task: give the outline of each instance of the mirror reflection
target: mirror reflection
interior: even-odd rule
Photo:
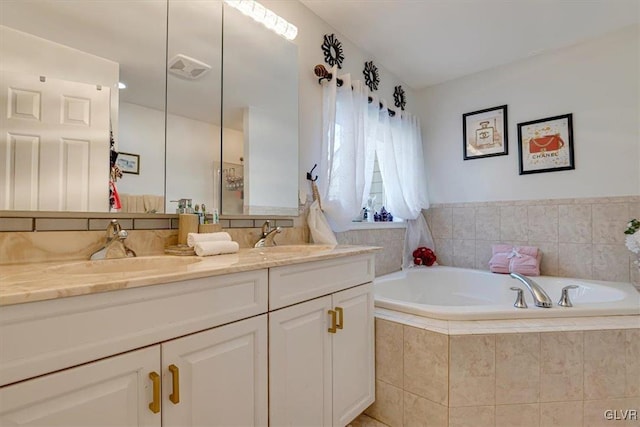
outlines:
[[[130,2],[95,1],[85,2],[58,0],[19,1],[3,0],[0,5],[0,97],[1,133],[8,136],[0,141],[0,173],[2,180],[0,195],[0,210],[90,211],[103,212],[118,209],[127,212],[164,212],[164,124],[167,2],[154,0]],[[113,162],[109,151],[112,141],[114,150],[125,153],[119,163]]]
[[[224,8],[223,71],[223,163],[220,168],[222,181],[222,214],[265,214],[298,215],[298,79],[297,46],[239,11],[225,4]]]

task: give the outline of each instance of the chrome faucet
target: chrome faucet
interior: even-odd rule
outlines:
[[[548,295],[541,286],[531,279],[525,276],[518,273],[513,272],[509,274],[511,277],[520,281],[526,286],[531,293],[534,300],[535,305],[539,307],[549,308],[552,307],[552,301]]]
[[[125,241],[128,236],[128,232],[122,229],[121,226],[116,219],[112,219],[108,225],[106,231],[106,241],[104,245],[90,256],[90,260],[98,260],[112,258],[135,257],[136,253],[131,249],[126,246]]]
[[[274,239],[276,234],[281,233],[281,227],[271,228],[269,219],[262,224],[261,232],[261,236],[259,240],[254,244],[254,248],[264,247],[271,246],[276,246],[276,243]]]

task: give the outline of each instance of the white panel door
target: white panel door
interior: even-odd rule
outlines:
[[[358,416],[375,400],[375,390],[374,309],[374,301],[372,284],[370,283],[333,294],[333,304],[334,310],[342,311],[342,316],[338,313],[338,320],[342,327],[333,337],[333,426],[345,426]]]
[[[162,344],[163,378],[163,427],[209,426],[268,426],[267,315],[262,315],[167,342]]]
[[[2,71],[0,75],[0,209],[35,210],[108,211],[110,89],[106,87],[10,72]]]
[[[0,388],[0,425],[5,426],[76,427],[117,426],[122,427],[147,426],[161,427],[161,415],[150,410],[149,405],[153,400],[153,388],[149,373],[154,372],[159,373],[160,365],[160,346],[154,346],[77,367]]]
[[[331,400],[331,338],[332,334],[328,332],[329,323],[328,312],[331,308],[331,296],[326,296],[269,313],[269,370],[270,374],[269,389],[269,413],[271,426],[328,426],[332,423]]]

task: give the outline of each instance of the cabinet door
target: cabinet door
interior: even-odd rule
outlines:
[[[269,343],[270,395],[269,410],[271,426],[318,426],[331,425],[332,418],[331,405],[331,338],[332,334],[328,332],[328,312],[331,308],[331,296],[326,296],[269,313]]]
[[[345,426],[355,418],[374,401],[375,394],[374,333],[374,302],[372,284],[370,283],[333,294],[333,306],[335,311],[342,308],[343,316],[342,327],[333,337],[333,426]]]
[[[160,412],[154,414],[148,406],[154,399],[152,382],[149,377],[150,372],[160,373],[160,350],[158,345],[127,353],[1,388],[0,393],[0,426],[58,426],[62,427],[123,426],[161,426]]]
[[[262,315],[167,342],[162,344],[163,382],[163,426],[267,426],[268,420],[267,325],[267,314]],[[176,387],[174,387],[174,375],[178,375]],[[175,395],[177,390],[179,395],[179,401]]]

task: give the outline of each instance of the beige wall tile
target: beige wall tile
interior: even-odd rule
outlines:
[[[603,400],[585,401],[583,407],[584,427],[637,427],[640,423],[640,398],[624,398],[622,399],[613,399]],[[623,410],[635,409],[637,412],[637,416],[632,416],[627,412],[627,416],[625,420]],[[614,419],[607,419],[608,416]]]
[[[444,239],[434,238],[434,243],[436,247],[435,251],[437,258],[437,262],[441,265],[449,266],[453,266],[453,239]]]
[[[531,241],[526,245],[538,247],[542,253],[542,257],[540,267],[541,274],[543,275],[558,276],[558,243],[552,242],[543,242]]]
[[[590,204],[572,204],[570,205],[559,205],[559,242],[566,243],[592,243],[592,209]]]
[[[404,427],[448,427],[448,407],[441,405],[407,392],[404,392]]]
[[[461,240],[453,239],[453,266],[457,267],[468,268],[474,268],[476,263],[475,259],[476,257],[475,250],[475,240]]]
[[[528,207],[528,239],[533,241],[548,242],[558,242],[558,206],[554,205],[534,205]]]
[[[433,208],[428,210],[432,213],[430,213],[431,222],[430,226],[432,234],[434,238],[440,238],[451,239],[453,235],[452,208]]]
[[[399,427],[403,425],[403,393],[402,389],[393,386],[380,381],[376,381],[376,400],[365,412],[365,414],[391,427]]]
[[[88,230],[88,219],[84,218],[35,218],[35,231],[84,231]]]
[[[474,407],[465,407],[449,408],[449,427],[496,427],[495,412],[495,406],[476,406]]]
[[[504,405],[497,405],[495,409],[495,425],[498,427],[539,427],[540,419],[540,415],[539,404],[536,403],[532,404]]]
[[[495,400],[497,404],[536,403],[539,399],[540,375],[540,337],[538,333],[529,333],[525,334],[496,334],[496,354],[495,369],[496,383]]]
[[[572,401],[567,402],[540,403],[540,427],[582,427],[583,423],[583,401]]]
[[[552,402],[572,400],[582,400],[583,396],[583,331],[575,332],[553,332],[540,334],[541,343],[540,354],[540,402]]]
[[[640,397],[640,329],[626,329],[625,349],[626,369],[626,377],[627,381],[626,386],[626,397]]]
[[[105,218],[94,218],[89,220],[89,230],[99,230],[106,231],[107,227],[110,225],[111,219]],[[118,221],[122,229],[129,231],[129,230],[133,229],[133,219],[119,219]]]
[[[629,204],[625,203],[613,203],[611,204],[596,204],[592,205],[593,224],[593,243],[606,244],[624,244],[624,235],[622,232],[626,227],[626,225],[630,219]]]
[[[375,318],[375,332],[376,340],[375,344],[376,372],[376,379],[401,388],[403,387],[403,358],[403,345],[403,325],[398,323]]]
[[[476,239],[485,240],[500,240],[500,209],[496,206],[487,206],[485,207],[477,207],[476,210],[475,221],[476,235]]]
[[[504,206],[500,208],[500,240],[507,240],[528,241],[528,206]]]
[[[19,231],[32,231],[34,226],[34,218],[0,218],[0,232]]]
[[[450,346],[449,403],[450,407],[491,405],[495,405],[495,384],[496,380],[495,359],[496,340],[494,335],[468,335],[464,336],[450,336]]]
[[[592,277],[592,261],[593,257],[592,253],[593,249],[593,245],[589,244],[575,244],[559,243],[558,264],[558,275],[562,277],[568,277],[588,279]]]
[[[625,397],[626,389],[625,345],[626,339],[626,332],[622,330],[604,330],[600,331],[584,331],[584,400],[607,399]]]
[[[404,326],[404,390],[444,405],[448,405],[448,367],[449,363],[448,344],[448,336],[429,331],[408,326]]]
[[[476,239],[476,231],[475,227],[476,223],[475,216],[476,215],[475,208],[469,207],[471,208],[452,208],[452,226],[453,224],[452,237],[455,239]]]
[[[501,243],[498,240],[494,241],[476,240],[476,263],[475,268],[482,270],[489,270],[489,262],[492,256],[492,245]]]
[[[171,219],[138,219],[137,217],[134,221],[134,229],[139,230],[149,230],[171,229]]]
[[[607,245],[593,244],[593,279],[598,280],[617,281],[630,282],[630,262],[628,249],[623,245]]]

